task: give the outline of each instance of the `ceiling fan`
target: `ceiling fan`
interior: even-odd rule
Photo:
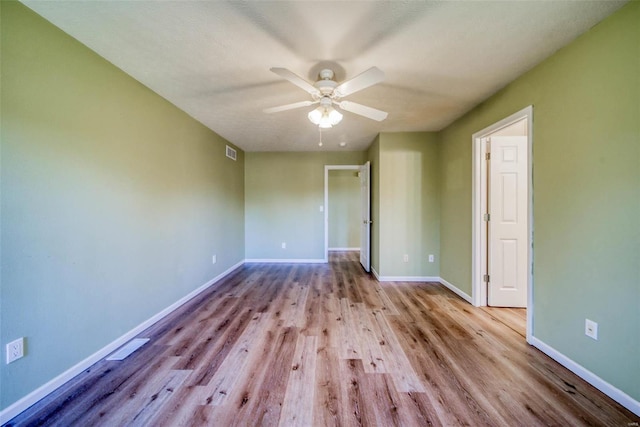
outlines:
[[[387,117],[388,113],[374,108],[341,99],[349,95],[383,81],[385,75],[378,67],[372,67],[353,78],[339,84],[334,79],[334,72],[330,69],[324,69],[320,71],[318,81],[312,84],[287,69],[274,67],[269,70],[286,79],[307,92],[311,95],[312,100],[302,101],[290,104],[264,109],[264,113],[274,113],[319,104],[319,106],[308,114],[309,120],[321,128],[329,128],[341,121],[342,115],[333,106],[337,106],[343,110],[363,116],[376,121],[382,121]]]

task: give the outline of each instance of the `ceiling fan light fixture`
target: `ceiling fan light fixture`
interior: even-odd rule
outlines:
[[[321,106],[308,113],[308,118],[313,124],[317,125],[321,128],[327,129],[339,123],[344,116],[332,107]]]
[[[328,118],[332,125],[338,124],[342,119],[343,115],[333,108],[331,108],[331,110],[328,115]]]
[[[308,113],[308,117],[311,122],[316,125],[319,125],[322,117],[324,108],[323,107],[319,107],[315,109]]]

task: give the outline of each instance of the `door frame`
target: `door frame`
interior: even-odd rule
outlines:
[[[486,180],[482,178],[486,173],[486,164],[485,160],[486,144],[482,143],[487,137],[499,130],[524,119],[527,119],[527,146],[528,164],[527,168],[528,198],[528,225],[527,288],[527,317],[526,338],[529,343],[533,335],[533,253],[533,191],[532,169],[533,161],[533,106],[531,105],[473,134],[472,139],[472,253],[472,305],[477,306],[487,306],[487,287],[483,279],[483,260],[486,260],[487,236],[483,216],[486,211]]]
[[[328,262],[328,256],[329,226],[329,220],[328,216],[329,210],[329,184],[328,186],[329,172],[331,170],[352,170],[358,172],[360,171],[361,165],[325,165],[324,170],[324,240],[324,263]]]

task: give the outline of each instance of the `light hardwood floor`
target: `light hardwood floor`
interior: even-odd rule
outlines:
[[[288,426],[379,425],[426,426],[431,425],[510,426],[563,425],[630,426],[640,419],[529,345],[518,331],[502,323],[500,313],[474,308],[437,283],[380,283],[364,273],[353,253],[332,253],[329,264],[301,265],[271,264],[247,264],[141,335],[152,340],[124,361],[102,361],[12,421],[9,425],[122,426],[284,425]],[[519,318],[522,332],[524,316],[513,314],[507,317]]]
[[[481,309],[489,314],[494,319],[502,323],[513,330],[524,338],[526,338],[526,309],[522,308],[509,308],[487,307],[481,307]]]

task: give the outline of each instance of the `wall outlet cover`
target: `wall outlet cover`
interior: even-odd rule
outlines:
[[[6,362],[7,364],[11,363],[16,360],[22,358],[24,355],[24,339],[23,337],[6,344]]]
[[[585,319],[585,335],[595,340],[598,340],[598,324],[595,322],[589,319]]]

